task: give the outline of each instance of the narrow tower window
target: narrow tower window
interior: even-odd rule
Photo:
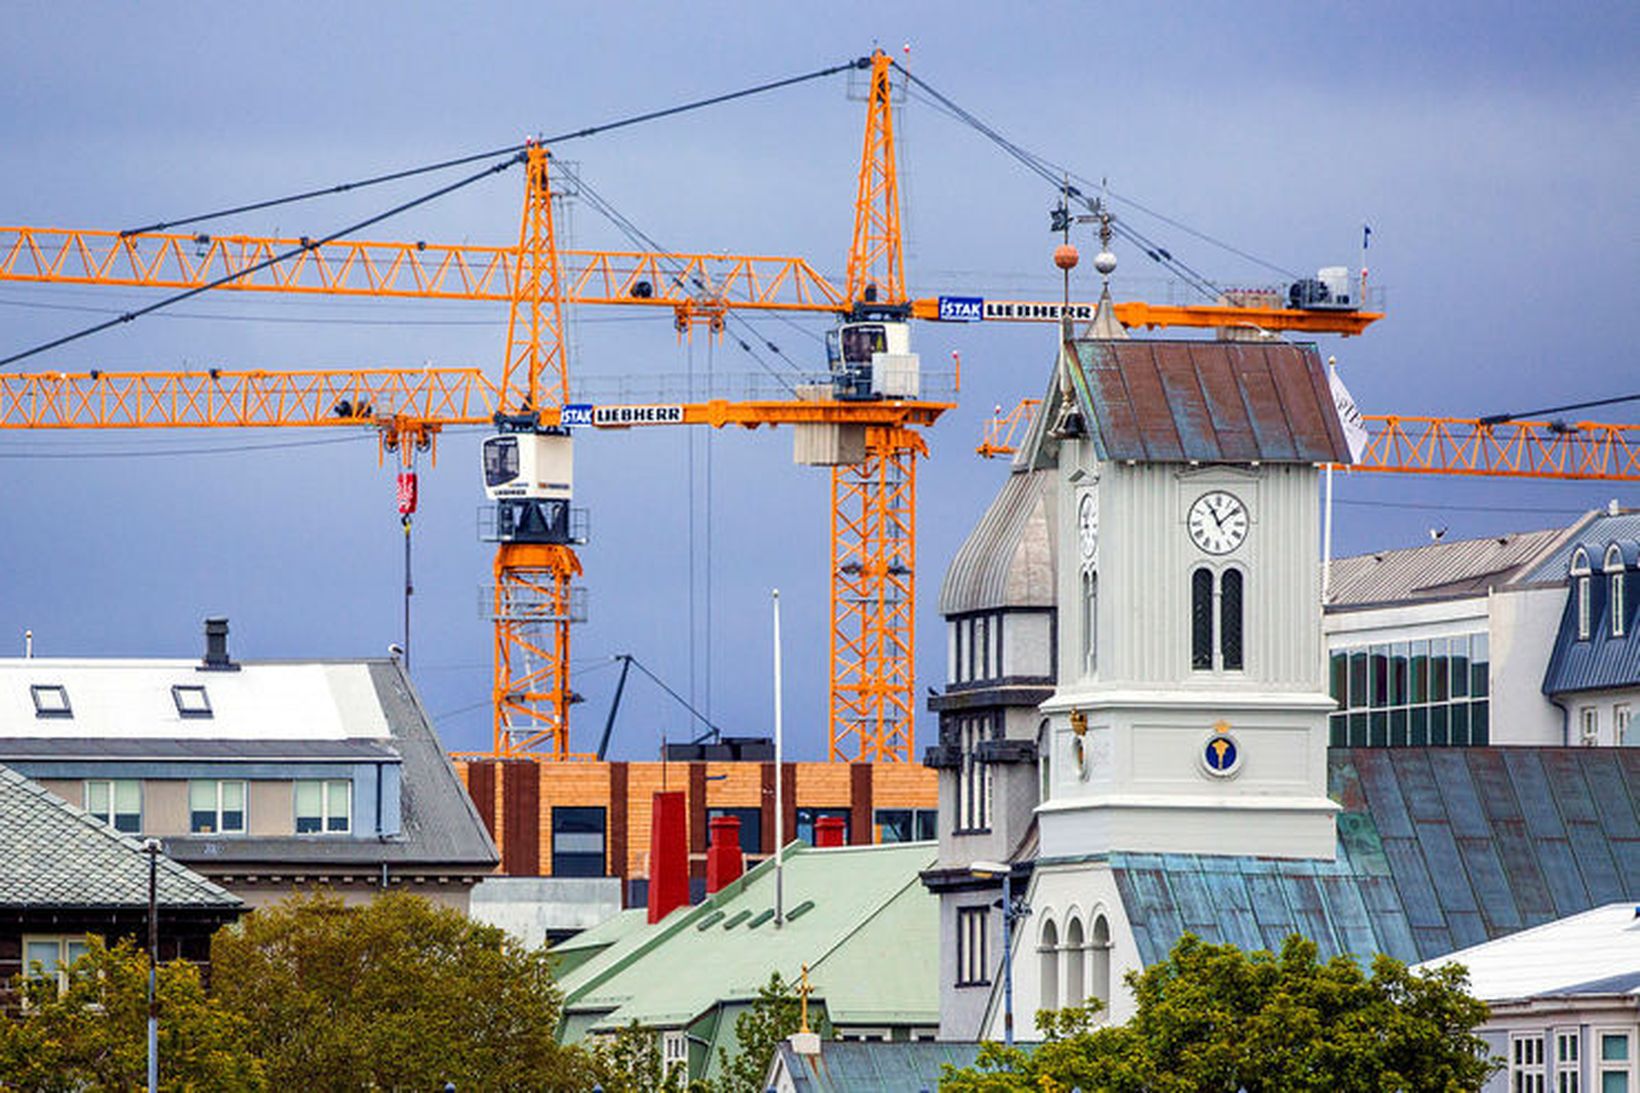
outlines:
[[[1220,639],[1221,667],[1226,670],[1240,670],[1244,667],[1243,646],[1243,573],[1236,569],[1228,569],[1221,577],[1220,622]]]
[[[1211,670],[1213,666],[1213,573],[1205,567],[1196,569],[1192,574],[1191,607],[1192,639],[1192,670]]]

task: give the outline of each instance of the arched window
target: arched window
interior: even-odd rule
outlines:
[[[1056,926],[1051,919],[1045,919],[1040,936],[1039,953],[1041,976],[1039,1009],[1059,1009],[1058,970],[1058,934]]]
[[[1098,580],[1096,571],[1083,571],[1081,580],[1082,588],[1081,637],[1084,673],[1091,677],[1097,670],[1097,608]]]
[[[1610,636],[1615,637],[1623,637],[1626,632],[1626,622],[1627,606],[1625,598],[1625,576],[1621,548],[1615,543],[1608,547],[1604,560],[1604,568],[1607,578],[1607,599],[1610,611]]]
[[[1080,1006],[1085,999],[1084,966],[1085,957],[1083,928],[1079,919],[1073,918],[1068,923],[1064,948],[1065,970],[1065,1006]]]
[[[1243,644],[1243,574],[1238,568],[1225,570],[1221,578],[1220,613],[1220,643],[1221,667],[1225,670],[1240,670],[1244,667]]]
[[[1586,551],[1579,547],[1574,553],[1571,565],[1571,572],[1574,578],[1574,592],[1578,640],[1589,640],[1592,632],[1592,603],[1589,561]]]
[[[1089,996],[1100,1000],[1108,1010],[1110,999],[1110,930],[1105,916],[1099,915],[1094,920],[1090,941],[1091,971]]]
[[[1191,626],[1192,670],[1211,670],[1213,666],[1213,574],[1207,567],[1195,569],[1191,578]]]

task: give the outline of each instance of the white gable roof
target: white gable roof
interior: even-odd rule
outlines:
[[[390,737],[389,728],[370,677],[368,663],[245,663],[230,671],[201,671],[197,660],[0,659],[0,738],[251,740],[331,740]],[[66,689],[72,717],[38,717],[31,687],[60,686]],[[185,717],[179,712],[171,687],[203,687],[211,709],[210,717]]]
[[[1456,962],[1469,968],[1472,993],[1488,1003],[1561,992],[1585,984],[1640,974],[1640,908],[1632,902],[1610,904],[1456,952],[1415,966],[1419,970]]]

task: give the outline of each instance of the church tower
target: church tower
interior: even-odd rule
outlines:
[[[1039,862],[1118,851],[1332,858],[1335,807],[1326,793],[1327,715],[1333,707],[1324,676],[1317,557],[1319,464],[1349,459],[1316,349],[1280,342],[1082,339],[1065,343],[1059,364],[1061,398],[1045,410],[1041,457],[1054,463],[1058,512],[1060,636],[1056,690],[1040,709],[1047,715]]]

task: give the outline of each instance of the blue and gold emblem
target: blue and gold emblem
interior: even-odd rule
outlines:
[[[1213,732],[1204,743],[1201,755],[1202,761],[1208,772],[1216,776],[1228,776],[1239,770],[1240,754],[1239,745],[1230,731],[1230,725],[1225,721],[1221,720],[1213,725]]]

